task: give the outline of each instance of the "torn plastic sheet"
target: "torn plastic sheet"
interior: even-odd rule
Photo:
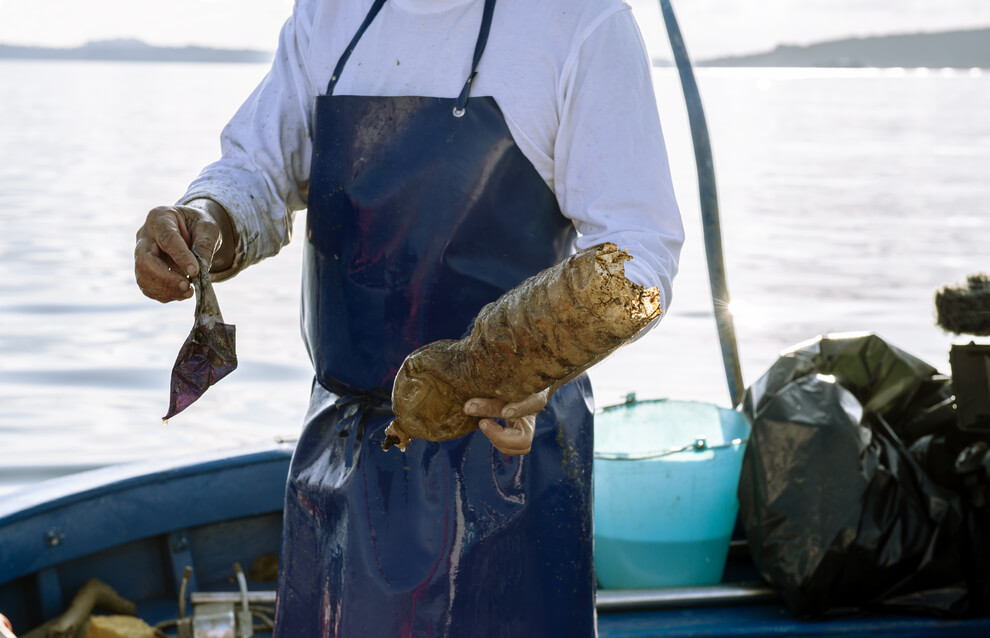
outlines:
[[[233,325],[225,324],[205,265],[200,260],[200,273],[194,280],[196,302],[194,326],[180,349],[172,371],[169,408],[162,421],[166,421],[182,411],[202,396],[208,388],[237,368],[235,345],[235,329]]]

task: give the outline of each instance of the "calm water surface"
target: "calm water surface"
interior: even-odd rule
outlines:
[[[133,235],[150,207],[176,200],[199,169],[217,155],[219,129],[265,71],[264,66],[34,62],[0,62],[0,295],[0,497],[22,485],[72,469],[234,446],[298,434],[311,378],[297,323],[301,242],[217,288],[226,320],[238,326],[239,369],[166,427],[159,419],[167,408],[169,370],[192,323],[192,302],[162,305],[142,297],[132,279]],[[953,339],[934,326],[932,295],[937,287],[990,267],[990,74],[888,70],[702,69],[698,71],[715,149],[728,274],[746,383],[754,381],[782,350],[821,333],[870,330],[947,371],[947,350]],[[658,96],[688,238],[670,314],[655,332],[600,365],[591,373],[600,406],[620,401],[627,392],[728,403],[704,266],[693,157],[679,85],[672,69],[656,69]]]

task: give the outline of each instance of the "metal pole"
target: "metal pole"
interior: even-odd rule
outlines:
[[[666,28],[679,74],[688,112],[697,168],[705,249],[715,316],[728,388],[734,409],[742,402],[744,391],[740,362],[731,312],[728,307],[729,297],[726,281],[713,159],[708,129],[702,103],[690,60],[671,5],[670,0],[659,0]]]

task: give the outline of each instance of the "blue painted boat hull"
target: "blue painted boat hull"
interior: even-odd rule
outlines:
[[[292,450],[291,444],[274,444],[230,453],[213,453],[182,459],[117,466],[53,479],[12,495],[0,503],[0,609],[21,633],[62,612],[76,590],[90,578],[98,578],[138,604],[138,613],[151,624],[178,617],[178,589],[186,564],[195,568],[190,591],[234,591],[232,566],[236,561],[247,568],[278,553],[284,485]],[[723,584],[740,594],[737,598],[715,588],[671,589],[637,602],[621,592],[599,592],[599,635],[603,638],[635,638],[693,636],[944,636],[990,636],[990,617],[961,621],[914,617],[854,618],[811,623],[796,621],[778,601],[768,601],[767,589],[733,588],[732,582]],[[753,577],[745,565],[729,566],[725,579]],[[274,590],[274,580],[248,579],[251,590]],[[645,605],[659,608],[636,609]]]

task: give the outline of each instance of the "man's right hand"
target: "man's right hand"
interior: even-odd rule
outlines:
[[[146,296],[164,303],[191,297],[194,293],[188,278],[197,274],[199,269],[193,250],[212,271],[226,270],[233,261],[235,246],[232,227],[228,214],[221,206],[211,200],[201,199],[182,205],[157,207],[150,211],[143,226],[137,232],[135,251],[135,275],[138,286]]]

